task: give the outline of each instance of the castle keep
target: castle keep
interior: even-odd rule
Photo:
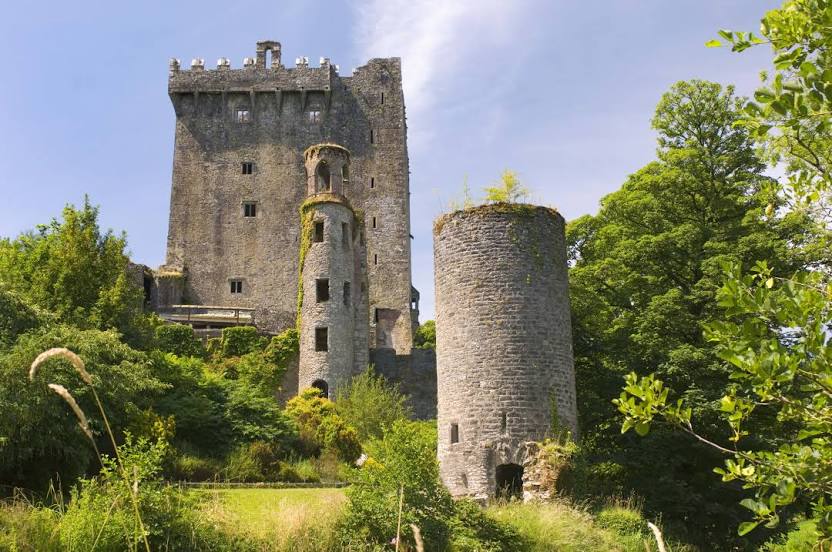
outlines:
[[[282,64],[280,43],[270,41],[257,42],[256,58],[245,58],[242,68],[232,69],[228,59],[219,59],[216,69],[207,69],[203,59],[194,59],[187,70],[176,59],[170,62],[168,92],[176,114],[175,143],[166,265],[161,271],[171,280],[181,275],[181,293],[165,291],[167,305],[182,303],[212,307],[242,307],[244,314],[263,332],[276,333],[296,323],[300,233],[299,208],[309,194],[306,182],[317,169],[303,154],[312,145],[327,143],[339,145],[347,163],[329,167],[328,177],[341,188],[334,193],[348,199],[354,213],[365,220],[366,288],[350,284],[355,301],[366,293],[368,330],[371,348],[391,348],[401,354],[409,353],[412,343],[409,184],[406,128],[399,59],[373,59],[349,77],[340,76],[337,67],[324,57],[318,67],[311,67],[306,58],[299,58],[293,68]],[[206,309],[200,314],[206,326],[222,326],[222,309]]]
[[[312,385],[329,395],[374,363],[376,372],[399,384],[418,418],[438,419],[438,452],[442,480],[453,494],[489,498],[504,488],[514,493],[531,484],[522,469],[532,460],[527,443],[549,437],[556,428],[578,432],[563,218],[552,209],[527,205],[487,205],[446,214],[434,226],[437,350],[412,349],[414,327],[418,324],[418,293],[411,285],[409,175],[400,59],[372,59],[347,78],[325,57],[316,68],[300,57],[290,69],[282,64],[279,42],[257,42],[256,58],[245,58],[242,68],[232,69],[229,60],[221,57],[215,69],[206,69],[204,60],[195,58],[187,69],[171,59],[168,89],[176,116],[175,143],[166,264],[154,272],[144,271],[145,292],[151,304],[167,321],[188,323],[205,336],[229,325],[251,324],[267,335],[297,326],[301,342],[296,366],[288,369],[282,392],[288,396]]]

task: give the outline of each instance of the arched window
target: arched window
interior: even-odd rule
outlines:
[[[325,161],[321,161],[318,165],[316,171],[316,178],[317,186],[316,193],[331,191],[331,176],[329,168]]]
[[[319,379],[312,382],[312,387],[321,390],[323,398],[328,398],[328,385],[326,381]]]

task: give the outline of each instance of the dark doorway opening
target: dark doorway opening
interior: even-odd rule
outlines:
[[[326,381],[318,379],[320,380],[316,380],[312,383],[312,387],[321,390],[323,398],[328,398],[328,385]]]
[[[144,303],[147,307],[151,304],[153,281],[153,277],[146,274],[143,277],[143,292]]]
[[[496,497],[509,499],[514,498],[522,498],[523,483],[522,479],[523,475],[523,470],[522,466],[515,464],[503,464],[496,467]]]

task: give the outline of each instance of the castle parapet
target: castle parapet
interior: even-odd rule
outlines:
[[[179,59],[171,59],[169,66],[169,93],[256,91],[294,90],[317,91],[330,91],[337,73],[337,67],[331,64],[329,58],[321,58],[319,67],[309,67],[309,57],[298,57],[294,68],[288,68],[281,64],[281,44],[275,41],[259,41],[257,45],[256,58],[246,57],[243,61],[243,68],[233,69],[230,60],[224,57],[219,59],[216,69],[206,69],[204,59],[195,57],[189,70],[182,70]],[[267,64],[267,57],[270,52],[272,60]]]

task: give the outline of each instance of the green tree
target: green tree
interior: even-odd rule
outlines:
[[[741,517],[738,488],[717,488],[709,468],[719,461],[718,453],[671,430],[654,431],[644,442],[619,433],[620,421],[611,401],[619,393],[621,377],[628,372],[660,374],[677,393],[695,400],[698,418],[718,435],[718,400],[729,386],[728,373],[702,335],[702,324],[720,315],[715,295],[722,282],[721,264],[732,261],[748,267],[759,257],[778,259],[771,267],[776,275],[784,276],[809,263],[807,247],[817,236],[813,222],[803,214],[791,213],[774,221],[765,219],[769,181],[747,130],[737,125],[744,101],[714,82],[692,81],[676,83],[660,100],[652,123],[659,136],[658,159],[629,177],[622,189],[602,199],[600,213],[571,222],[567,234],[571,262],[570,280],[581,425],[584,430],[584,460],[593,472],[588,481],[625,494],[635,491],[646,499],[647,512],[663,514],[665,520],[679,527],[691,527],[691,537],[708,546],[723,546]]]
[[[81,330],[68,326],[59,326],[26,333],[19,337],[15,345],[0,357],[0,410],[3,414],[0,418],[0,481],[42,491],[57,475],[66,485],[90,469],[95,469],[98,461],[93,449],[66,405],[46,386],[47,382],[61,384],[69,390],[83,410],[90,415],[90,423],[100,450],[111,450],[102,421],[92,414],[98,411],[89,390],[66,360],[51,359],[37,374],[33,383],[27,379],[27,368],[40,353],[54,347],[66,347],[82,356],[113,427],[118,434],[125,428],[132,417],[150,405],[151,398],[165,386],[153,375],[148,357],[121,342],[115,331]]]
[[[334,403],[323,396],[320,390],[316,388],[307,388],[297,396],[288,401],[285,409],[286,413],[295,423],[298,429],[300,440],[307,454],[317,455],[326,450],[334,451],[344,461],[351,462],[357,459],[361,453],[361,446],[356,429],[351,426],[338,414]]]
[[[142,290],[129,281],[127,271],[129,260],[125,252],[126,240],[125,235],[117,236],[110,231],[102,233],[98,225],[98,210],[85,198],[82,208],[65,207],[62,222],[54,218],[49,224],[38,226],[36,231],[23,234],[14,240],[6,239],[0,240],[0,286],[17,293],[28,302],[55,314],[59,320],[84,328],[108,329],[114,328],[136,341],[146,325],[142,319]]]
[[[391,426],[395,421],[408,418],[410,413],[406,398],[399,390],[397,385],[389,383],[384,377],[376,374],[371,367],[363,373],[352,378],[350,384],[338,390],[335,405],[337,411],[349,425],[355,427],[361,442],[381,438],[385,429]]]
[[[414,337],[414,347],[425,349],[436,349],[436,328],[434,320],[429,320],[420,325]]]
[[[706,337],[713,343],[733,382],[718,402],[729,434],[725,440],[702,424],[697,411],[702,401],[695,397],[677,397],[659,376],[630,374],[617,405],[625,417],[623,429],[646,434],[657,419],[679,428],[725,456],[724,467],[717,470],[727,483],[740,482],[755,494],[741,502],[754,516],[738,526],[743,535],[763,523],[770,528],[778,525],[784,507],[805,499],[810,502],[820,538],[832,538],[832,407],[832,348],[829,343],[832,324],[832,280],[829,269],[829,234],[820,232],[813,249],[826,255],[825,262],[810,263],[792,275],[781,276],[770,266],[776,257],[762,254],[752,269],[734,264],[728,265],[718,299],[725,312],[706,326]],[[719,31],[737,52],[768,42],[774,53],[775,78],[754,93],[755,100],[747,103],[738,124],[750,131],[765,147],[771,161],[784,165],[786,177],[771,186],[772,201],[767,210],[770,225],[801,214],[814,217],[820,231],[830,228],[830,211],[822,205],[832,187],[832,139],[829,123],[832,112],[832,3],[826,0],[790,0],[763,16],[760,37],[748,32]],[[776,418],[773,425],[755,425],[760,418]],[[771,446],[759,447],[760,434]],[[719,46],[721,42],[713,39],[708,46]]]

